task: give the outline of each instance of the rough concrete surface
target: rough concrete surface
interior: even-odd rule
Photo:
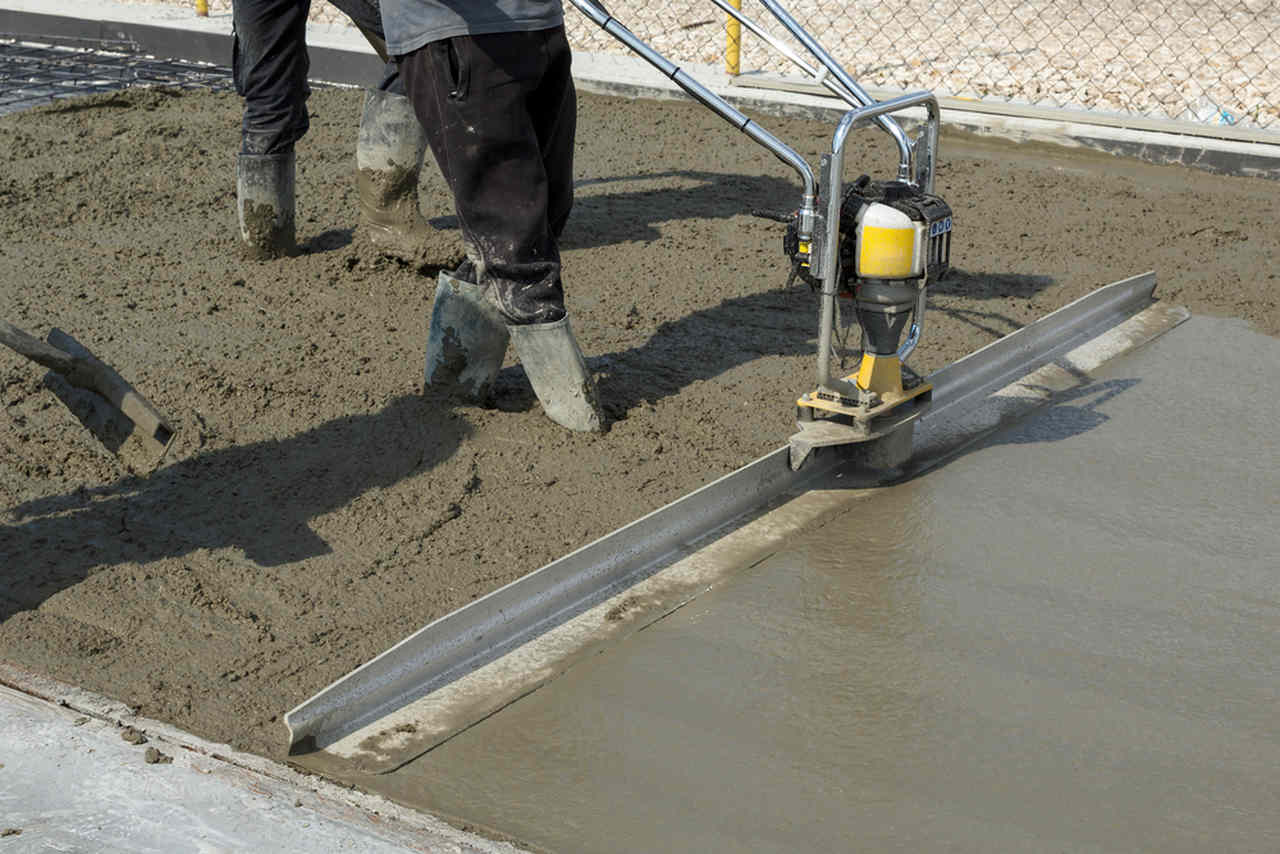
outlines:
[[[362,95],[349,89],[316,91],[311,132],[298,147],[298,232],[305,254],[264,264],[239,260],[234,237],[234,165],[240,107],[234,96],[149,90],[104,96],[0,118],[0,316],[41,336],[53,325],[72,333],[175,420],[181,432],[164,466],[147,477],[124,470],[64,407],[41,368],[0,353],[0,491],[6,512],[0,532],[0,658],[113,697],[207,738],[275,757],[284,751],[283,712],[424,624],[780,445],[792,430],[793,398],[813,377],[817,303],[806,290],[785,291],[780,225],[748,215],[751,208],[794,208],[799,186],[787,168],[697,105],[581,98],[576,206],[565,236],[565,275],[575,330],[599,383],[611,430],[604,435],[570,435],[547,420],[512,362],[499,379],[496,409],[464,406],[422,395],[420,374],[435,271],[399,265],[352,237],[357,211],[353,148]],[[1159,271],[1159,295],[1200,312],[1246,318],[1263,333],[1280,335],[1276,288],[1278,185],[1137,164],[1106,156],[945,136],[937,188],[956,209],[954,272],[936,287],[915,368],[930,371],[1102,284],[1148,269]],[[815,122],[762,118],[805,155],[817,155],[831,129]],[[434,172],[423,178],[422,203],[444,228],[453,224],[444,184]],[[868,135],[869,153],[849,168],[886,175],[895,163],[882,138]]]

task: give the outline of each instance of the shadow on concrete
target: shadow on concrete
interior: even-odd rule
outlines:
[[[1084,434],[1111,420],[1101,407],[1139,384],[1142,380],[1135,378],[1120,378],[1094,381],[1088,374],[1072,370],[1083,385],[1059,392],[1033,385],[1029,388],[1052,393],[1050,400],[1023,413],[1004,419],[995,427],[977,431],[970,436],[958,440],[951,448],[908,463],[900,474],[894,474],[886,479],[885,484],[900,483],[920,477],[983,449],[1004,444],[1015,445],[1044,444],[1062,441]]]
[[[641,346],[587,357],[588,367],[596,375],[605,412],[611,421],[623,420],[635,406],[654,403],[676,394],[693,383],[712,379],[744,364],[769,356],[812,356],[815,360],[819,299],[806,285],[800,284],[721,301],[716,305],[661,324]],[[1048,277],[954,271],[936,287],[988,299],[1026,298],[1054,282]],[[526,411],[538,404],[519,365],[501,371],[496,382],[493,406],[501,411]],[[955,317],[997,338],[1021,327],[1022,323],[994,312],[940,308],[931,305],[929,310]],[[857,347],[856,326],[848,344]]]
[[[470,425],[440,400],[429,396],[407,395],[395,399],[379,412],[338,418],[289,438],[235,446],[185,459],[146,478],[128,476],[111,485],[27,502],[10,510],[5,524],[0,526],[0,622],[18,611],[31,608],[100,567],[131,561],[145,562],[207,549],[238,548],[258,566],[272,567],[328,553],[331,547],[308,526],[311,519],[346,505],[370,489],[389,486],[449,459],[471,432]]]
[[[983,447],[1004,444],[1034,444],[1061,441],[1083,434],[1109,421],[1110,417],[1099,408],[1140,383],[1136,377],[1092,382],[1087,385],[1055,394],[1052,401],[1009,427],[999,431],[980,443]]]
[[[584,179],[575,183],[575,191],[605,185],[616,187],[613,192],[585,196],[577,192],[570,217],[560,240],[560,250],[588,249],[623,243],[654,241],[663,235],[658,225],[689,220],[727,219],[761,209],[785,212],[798,206],[800,191],[798,183],[768,176],[750,177],[732,174],[691,171],[669,171],[656,173]],[[696,186],[643,189],[627,189],[627,185],[672,178],[696,182]],[[454,212],[441,212],[426,218],[429,225],[442,230],[459,229],[459,220]],[[311,239],[309,252],[341,247],[344,243],[329,245],[322,241],[339,231],[330,231]],[[786,279],[787,262],[779,250],[778,265],[780,279]],[[782,242],[784,225],[773,223],[777,230],[779,248]]]
[[[574,208],[561,240],[561,248],[566,250],[591,248],[619,243],[652,241],[661,237],[660,224],[689,220],[726,219],[750,213],[758,208],[784,212],[794,210],[799,204],[801,192],[798,182],[767,176],[747,176],[691,170],[585,179],[576,183]],[[627,188],[634,185],[674,178],[697,183],[693,187]],[[778,266],[780,277],[785,278],[787,267],[780,250],[784,231],[784,225],[773,223],[778,233]],[[584,195],[581,190],[608,185],[610,192]]]
[[[354,238],[354,228],[337,228],[330,229],[313,236],[299,245],[299,250],[305,254],[331,251],[345,247],[351,244]]]
[[[800,199],[799,183],[767,176],[750,177],[734,174],[682,170],[584,179],[576,182],[574,205],[560,243],[561,250],[587,249],[622,243],[652,241],[662,236],[658,225],[688,220],[727,219],[761,209],[783,212],[796,209]],[[673,178],[697,183],[693,186],[629,190],[627,186]],[[449,212],[427,217],[428,224],[443,230],[460,228],[456,213]],[[581,190],[610,185],[612,192],[584,195]],[[786,261],[779,251],[778,260],[780,277],[785,278]],[[775,223],[780,248],[784,230],[784,225]]]
[[[610,421],[624,420],[631,409],[646,403],[651,404],[678,393],[693,383],[711,379],[742,365],[769,356],[813,355],[818,301],[805,287],[772,290],[733,299],[661,324],[643,344],[623,350],[587,356],[588,367],[596,377],[604,409]],[[522,368],[515,366],[501,371],[495,384],[494,407],[504,411],[523,411],[537,405]]]
[[[1056,283],[1050,276],[982,272],[975,272],[952,267],[944,277],[929,286],[929,297],[950,296],[981,300],[1006,299],[1027,300]],[[935,300],[931,300],[927,309],[957,320],[995,337],[1002,337],[1025,325],[1020,321],[998,312],[939,305]]]
[[[606,411],[613,420],[624,418],[632,408],[676,394],[692,383],[714,378],[734,368],[766,356],[812,356],[815,360],[819,297],[802,284],[729,299],[717,305],[661,324],[644,344],[630,349],[588,357],[589,368],[597,374]],[[1049,277],[955,271],[936,287],[954,288],[956,292],[989,299],[1024,298],[1053,283]],[[1022,324],[999,313],[930,308],[979,327],[996,338],[1020,328]],[[531,393],[522,399],[523,372],[517,368],[504,370],[497,387],[505,397],[498,408],[525,408],[534,404]],[[849,344],[856,348],[856,328]]]

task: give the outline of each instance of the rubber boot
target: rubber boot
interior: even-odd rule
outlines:
[[[505,320],[485,295],[484,287],[442,272],[439,276],[433,303],[426,353],[425,380],[427,386],[447,390],[473,402],[486,403],[491,397],[493,384],[505,356],[510,337]]]
[[[595,383],[589,372],[566,315],[558,321],[540,324],[512,325],[508,327],[520,360],[546,415],[555,422],[568,429],[583,432],[599,432],[603,430],[603,420]]]
[[[426,136],[407,97],[382,90],[368,90],[359,129],[356,153],[357,177],[363,230],[373,244],[389,254],[407,261],[419,260],[434,230],[420,215],[418,203],[418,188],[422,159],[427,146]]]
[[[286,153],[264,155],[242,154],[237,155],[237,208],[240,234],[244,253],[250,259],[263,260],[296,254],[295,213],[295,155],[291,149]]]

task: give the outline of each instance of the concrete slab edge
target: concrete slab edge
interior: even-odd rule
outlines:
[[[943,111],[986,113],[1003,116],[1085,124],[1221,140],[1280,144],[1280,129],[1244,127],[1181,119],[1158,118],[1120,112],[1096,111],[1074,108],[1042,106],[1002,100],[940,95],[938,101]],[[767,89],[816,95],[832,101],[833,96],[821,85],[808,78],[767,72],[744,72],[731,78],[731,85],[748,89]],[[907,90],[866,87],[872,98],[883,100],[903,94]]]
[[[228,745],[208,741],[164,722],[141,716],[126,704],[4,662],[0,662],[0,684],[25,696],[121,727],[130,726],[142,732],[153,741],[258,775],[295,790],[306,797],[309,807],[321,813],[333,816],[412,850],[471,852],[478,854],[514,854],[523,850],[509,843],[497,842],[459,830],[441,819],[399,805],[380,796],[369,794],[311,774],[305,774],[263,757],[235,750]]]
[[[1205,137],[1198,127],[1195,133],[1178,133],[1173,127],[1160,131],[1079,121],[1070,111],[1061,111],[1060,117],[1036,117],[998,113],[998,104],[984,103],[981,110],[965,109],[959,99],[948,99],[940,114],[944,127],[1019,142],[1041,142],[1072,148],[1084,148],[1163,165],[1184,165],[1219,174],[1280,179],[1280,132],[1272,143],[1255,139]],[[681,69],[740,109],[768,115],[814,119],[833,123],[849,109],[835,98],[779,89],[750,88],[734,84],[730,77],[712,66],[687,66]],[[610,55],[575,55],[575,79],[583,91],[631,98],[678,99],[686,97],[680,88],[639,59]],[[924,120],[924,112],[908,110],[896,115],[902,124],[910,129]],[[878,92],[881,97],[904,93]]]
[[[25,40],[54,39],[114,43],[151,56],[231,67],[233,46],[230,14],[196,18],[189,7],[162,5],[132,5],[101,0],[89,6],[57,0],[0,0],[0,33],[11,33]],[[312,80],[346,86],[370,86],[378,81],[383,65],[366,41],[354,28],[309,23],[307,33]]]
[[[1176,122],[1129,121],[1110,126],[1097,116],[1083,122],[1079,111],[1030,110],[997,102],[977,102],[968,110],[963,99],[947,99],[942,115],[944,126],[1016,141],[1034,141],[1089,149],[1159,164],[1179,164],[1219,174],[1280,179],[1280,133],[1243,131],[1224,127],[1221,138],[1207,135],[1212,129]],[[229,66],[231,54],[230,15],[196,18],[189,7],[168,5],[131,5],[101,0],[88,7],[68,0],[0,0],[0,32],[126,42],[151,55]],[[688,64],[683,70],[740,109],[771,115],[832,120],[847,110],[835,98],[806,93],[803,78],[787,78],[770,88],[748,88],[713,65]],[[623,97],[661,99],[686,97],[674,83],[636,56],[579,52],[574,56],[574,77],[582,91]],[[377,81],[381,63],[355,28],[312,24],[307,27],[313,80],[360,87]],[[904,125],[920,120],[908,112],[901,116]],[[1187,132],[1179,132],[1178,125],[1186,124]]]

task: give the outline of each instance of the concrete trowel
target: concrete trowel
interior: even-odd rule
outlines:
[[[76,406],[59,394],[77,416],[111,452],[118,454],[126,443],[139,443],[143,463],[139,468],[149,471],[160,465],[176,434],[176,430],[166,418],[111,367],[100,360],[74,338],[58,329],[50,330],[47,343],[0,319],[0,341],[21,355],[49,369],[73,386],[91,393]]]

